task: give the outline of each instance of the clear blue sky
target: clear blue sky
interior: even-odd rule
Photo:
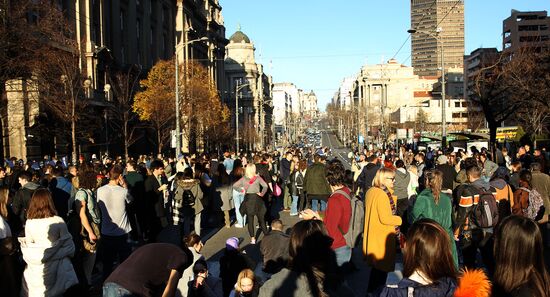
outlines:
[[[243,32],[249,36],[256,46],[256,59],[263,64],[267,73],[273,76],[274,82],[292,82],[305,91],[314,90],[318,97],[320,110],[324,110],[344,77],[355,75],[365,63],[374,64],[386,61],[395,55],[408,36],[407,30],[410,26],[410,0],[348,0],[344,1],[308,0],[220,0],[225,23],[227,39],[235,32],[240,23]],[[502,21],[509,16],[511,9],[523,11],[534,10],[550,10],[550,0],[465,0],[465,51],[468,53],[479,47],[501,47]],[[398,61],[410,65],[410,41],[407,41],[396,57]]]

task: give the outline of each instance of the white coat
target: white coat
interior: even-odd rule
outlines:
[[[78,280],[70,259],[73,255],[75,251],[74,243],[65,223],[62,218],[56,216],[42,219],[31,219],[26,221],[25,232],[25,237],[19,239],[24,260],[27,264],[24,272],[23,283],[22,296],[60,296],[69,288],[77,284]]]

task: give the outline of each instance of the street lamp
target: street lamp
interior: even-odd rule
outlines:
[[[445,104],[446,106],[445,74],[444,53],[443,43],[441,39],[440,32],[441,34],[443,28],[439,27],[435,29],[435,33],[428,31],[422,31],[414,29],[409,29],[407,32],[411,34],[420,33],[425,34],[434,38],[435,38],[440,48],[441,56],[442,81],[441,86],[441,93],[442,99],[441,103],[442,107],[441,112],[442,110],[442,149],[446,147],[446,109]]]
[[[236,136],[235,138],[236,140],[236,151],[238,155],[240,151],[239,142],[239,94],[240,90],[249,85],[248,83],[242,84],[240,84],[237,80],[235,91],[235,102],[236,106],[235,113]]]
[[[179,82],[179,75],[178,52],[178,44],[176,44],[175,49],[175,102],[176,124],[175,132],[176,136],[176,158],[181,152],[181,136],[180,117]],[[190,40],[184,43],[185,48],[190,44],[199,41],[207,41],[208,39],[207,37],[203,37],[198,39]],[[187,63],[187,58],[184,62]],[[177,36],[176,41],[177,43]],[[187,80],[187,74],[186,77]]]

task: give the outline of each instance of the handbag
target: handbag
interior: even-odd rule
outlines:
[[[274,196],[278,196],[277,197],[281,195],[282,191],[280,187],[276,182],[274,185],[274,191],[273,189]]]

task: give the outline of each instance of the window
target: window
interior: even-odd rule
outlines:
[[[468,107],[468,105],[466,101],[463,101],[462,103],[462,107]]]
[[[455,102],[455,107],[460,107],[460,102],[458,101]]]
[[[466,113],[461,113],[463,119],[464,118],[468,118],[468,114]]]
[[[453,119],[460,118],[461,114],[459,113],[452,113],[452,117]]]

